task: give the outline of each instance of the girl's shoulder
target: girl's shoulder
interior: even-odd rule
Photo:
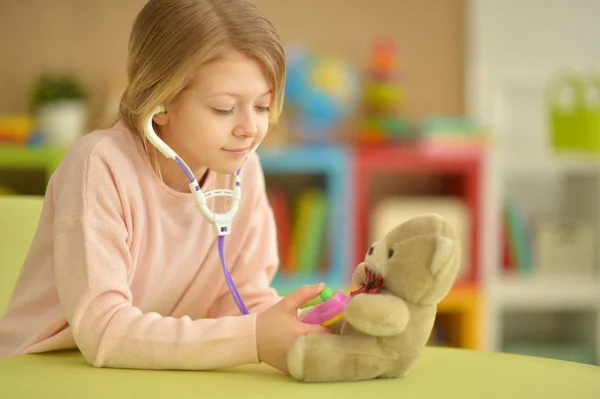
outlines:
[[[143,193],[142,182],[147,180],[146,175],[151,168],[144,155],[142,144],[138,137],[120,122],[109,128],[91,131],[73,142],[65,153],[58,167],[51,176],[47,191],[51,195],[46,198],[52,202],[54,211],[54,223],[59,224],[66,221],[77,220],[84,215],[91,215],[101,212],[115,212],[120,214],[132,204],[141,203],[137,200]]]
[[[139,162],[142,157],[142,149],[140,141],[135,135],[120,122],[109,128],[94,130],[77,139],[67,150],[60,166],[65,166],[74,167],[78,165],[82,167],[100,163],[104,163],[109,165],[121,163],[131,163]]]
[[[116,173],[121,175],[129,171],[139,173],[144,169],[146,160],[144,156],[142,145],[138,137],[120,122],[109,128],[94,130],[77,139],[66,151],[60,163],[53,176],[54,179],[66,178],[78,180],[91,178],[107,178]]]
[[[107,129],[95,130],[86,134],[72,143],[65,153],[59,165],[50,178],[49,187],[53,193],[54,200],[70,203],[72,207],[81,208],[97,198],[107,198],[122,199],[126,192],[130,194],[139,191],[140,182],[145,180],[146,176],[151,167],[144,156],[142,145],[138,137],[120,122]]]

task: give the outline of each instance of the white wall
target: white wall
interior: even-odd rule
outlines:
[[[508,84],[521,87],[524,92],[538,87],[555,68],[566,66],[577,68],[600,68],[600,0],[470,0],[468,43],[468,106],[471,113],[481,120],[487,122],[493,121],[494,100],[500,95],[499,86]],[[506,94],[514,100],[521,96],[520,105],[528,101],[532,112],[537,108],[532,102],[536,98],[528,98],[526,94],[511,86]]]

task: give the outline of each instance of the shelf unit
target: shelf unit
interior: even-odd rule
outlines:
[[[535,242],[536,231],[531,229],[532,236],[530,249],[533,253],[533,261],[529,270],[516,273],[505,272],[501,250],[496,250],[497,254],[489,280],[487,293],[488,339],[490,350],[518,353],[600,365],[600,261],[598,247],[594,248],[594,270],[583,274],[570,270],[577,265],[577,259],[564,266],[564,271],[545,271],[544,266],[536,259]],[[555,153],[543,148],[537,152],[530,152],[526,157],[517,152],[511,153],[510,160],[499,155],[499,166],[496,172],[497,182],[498,204],[511,195],[521,206],[525,217],[531,221],[552,217],[580,220],[592,223],[596,242],[600,228],[600,156]]]
[[[489,126],[494,135],[494,151],[490,153],[491,167],[485,178],[484,190],[488,199],[485,205],[486,229],[483,233],[485,257],[483,273],[486,296],[484,312],[486,329],[485,348],[491,351],[506,351],[578,361],[589,361],[595,351],[595,362],[600,365],[600,306],[598,274],[600,265],[598,260],[595,276],[579,277],[563,273],[555,276],[541,275],[535,266],[525,273],[504,273],[503,245],[498,238],[502,237],[503,223],[502,208],[507,197],[512,197],[527,215],[556,215],[560,213],[594,222],[597,238],[600,233],[600,154],[560,154],[552,149],[547,87],[548,79],[555,71],[565,68],[584,71],[598,64],[598,52],[586,51],[598,45],[594,39],[599,26],[589,17],[599,7],[596,1],[565,14],[560,2],[547,2],[542,6],[536,2],[469,0],[467,23],[469,53],[466,59],[466,96],[467,114],[480,124]],[[563,261],[566,272],[577,260]],[[530,21],[537,18],[546,22],[532,27]],[[588,352],[581,356],[582,347]]]
[[[593,271],[580,275],[574,270],[585,263],[573,258],[565,261],[564,270],[551,272],[547,270],[549,263],[540,261],[536,243],[538,221],[555,219],[572,219],[591,223],[596,243],[600,229],[600,154],[585,154],[554,150],[550,144],[551,128],[544,106],[544,71],[521,71],[517,73],[496,74],[493,90],[486,94],[493,99],[489,119],[497,133],[496,146],[492,154],[493,165],[487,177],[486,189],[491,197],[486,211],[490,212],[489,235],[500,239],[487,239],[486,299],[485,304],[486,348],[491,351],[513,352],[579,362],[600,364],[600,252],[595,248]],[[527,227],[527,247],[533,259],[524,266],[524,270],[510,272],[506,270],[503,257],[504,209],[507,201],[517,207]],[[563,324],[572,324],[569,330]]]
[[[561,310],[596,309],[600,307],[600,280],[592,280],[584,278],[534,277],[513,277],[499,279],[492,284],[488,295],[492,298],[490,302],[494,302],[505,309],[527,309],[550,310]]]

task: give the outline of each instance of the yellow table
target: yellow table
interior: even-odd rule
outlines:
[[[201,372],[129,370],[115,369],[97,369],[87,365],[78,352],[60,352],[0,359],[0,398],[170,398],[273,398],[284,399],[303,398],[328,399],[356,397],[383,398],[468,398],[502,399],[529,398],[544,399],[559,398],[600,399],[600,367],[539,358],[479,352],[461,349],[434,348],[428,347],[413,373],[405,379],[375,380],[352,383],[325,383],[313,384],[297,382],[265,365],[246,366],[221,371]]]

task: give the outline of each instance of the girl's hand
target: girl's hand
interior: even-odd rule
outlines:
[[[260,361],[268,364],[287,374],[287,355],[294,341],[301,336],[313,333],[331,333],[328,329],[322,326],[304,323],[298,319],[298,309],[308,301],[318,296],[325,286],[323,283],[312,286],[307,285],[300,288],[273,306],[257,316],[257,348]]]

